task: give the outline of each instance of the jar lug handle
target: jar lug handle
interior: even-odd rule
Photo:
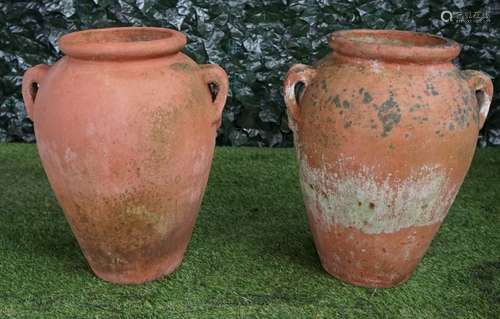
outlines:
[[[50,67],[45,64],[40,64],[30,68],[24,73],[22,83],[22,94],[26,110],[29,118],[34,122],[34,111],[33,107],[36,97],[37,92],[43,80],[48,72]]]

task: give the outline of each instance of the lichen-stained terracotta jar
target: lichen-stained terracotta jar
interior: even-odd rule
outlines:
[[[285,99],[294,132],[300,170],[301,185],[314,239],[323,267],[332,275],[347,282],[368,287],[390,287],[403,282],[409,278],[427,249],[446,215],[463,181],[473,157],[478,133],[486,118],[493,92],[492,82],[486,74],[476,71],[460,71],[450,62],[458,55],[460,48],[456,42],[432,35],[410,32],[382,30],[353,30],[333,32],[329,44],[334,51],[314,66],[294,65],[286,76],[284,87]],[[304,86],[302,93],[296,97],[296,84],[301,82]]]
[[[51,66],[38,65],[28,70],[23,77],[23,96],[29,117],[33,120],[39,153],[50,183],[70,225],[93,271],[102,279],[117,283],[142,283],[171,273],[181,262],[190,238],[206,185],[213,155],[216,133],[228,91],[228,81],[225,72],[216,65],[198,65],[180,51],[186,43],[186,37],[177,31],[160,28],[131,27],[90,30],[68,34],[59,39],[60,48],[67,55]],[[212,82],[218,87],[218,95],[213,100],[209,86]]]

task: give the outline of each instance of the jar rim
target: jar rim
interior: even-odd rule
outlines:
[[[329,45],[334,51],[343,55],[360,58],[381,60],[391,62],[425,64],[443,63],[449,62],[459,55],[460,49],[460,45],[455,41],[442,37],[425,33],[417,32],[393,30],[355,29],[353,30],[345,30],[333,32],[330,36],[329,41]]]
[[[150,58],[176,53],[180,51],[186,43],[186,38],[184,34],[175,30],[165,28],[153,27],[117,27],[113,28],[92,29],[74,32],[62,36],[59,41],[59,45],[62,52],[71,57],[90,60],[124,60]]]

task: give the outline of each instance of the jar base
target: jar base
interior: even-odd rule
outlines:
[[[130,271],[118,273],[119,272],[102,272],[91,267],[94,274],[99,278],[105,281],[116,284],[140,284],[156,280],[167,276],[174,272],[181,264],[184,256],[184,252],[180,253],[167,258],[165,261],[157,265],[149,267],[147,270],[137,271]]]
[[[403,284],[411,278],[413,271],[409,273],[402,276],[399,276],[393,280],[384,280],[372,279],[368,277],[362,277],[348,274],[340,272],[334,269],[329,268],[322,264],[323,269],[329,274],[339,280],[346,283],[367,288],[393,288]]]

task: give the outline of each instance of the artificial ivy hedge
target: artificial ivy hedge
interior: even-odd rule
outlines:
[[[30,66],[40,63],[54,63],[61,55],[56,42],[61,35],[71,31],[112,26],[159,26],[178,29],[188,36],[188,44],[183,51],[199,63],[219,63],[230,76],[230,94],[217,140],[222,145],[292,146],[292,139],[282,97],[282,78],[291,64],[299,62],[309,64],[328,53],[327,35],[335,30],[355,28],[385,28],[429,32],[454,39],[464,46],[457,63],[460,67],[485,71],[495,78],[495,86],[500,88],[500,6],[494,4],[495,0],[474,1],[452,0],[445,1],[411,0],[374,1],[364,0],[338,1],[318,0],[254,0],[250,1],[204,0],[117,0],[92,0],[2,1],[0,5],[0,142],[24,141],[34,142],[32,123],[27,119],[20,93],[22,74]],[[490,116],[480,138],[480,144],[500,145],[500,97],[497,90]],[[451,22],[441,20],[441,13],[446,10],[454,14]]]

